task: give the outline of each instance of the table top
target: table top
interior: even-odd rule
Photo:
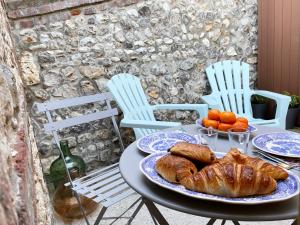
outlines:
[[[298,216],[298,195],[292,198],[284,201],[257,205],[237,205],[211,201],[196,199],[165,189],[149,181],[142,173],[139,168],[139,163],[147,154],[139,151],[135,142],[128,146],[123,153],[120,160],[120,170],[123,177],[128,184],[138,193],[152,201],[172,209],[187,213],[210,218],[235,220],[240,221],[271,221],[278,220],[293,219]],[[223,152],[227,152],[230,148],[230,144],[227,138],[219,137],[216,147],[216,151]],[[257,135],[262,133],[279,132],[284,131],[283,129],[266,127],[264,126],[256,126],[258,130],[252,134]],[[197,134],[197,125],[188,125],[183,127],[189,134]],[[252,152],[253,146],[250,142],[247,154],[257,156]],[[167,129],[170,130],[175,130],[180,128],[173,129]],[[298,176],[300,175],[298,171]]]

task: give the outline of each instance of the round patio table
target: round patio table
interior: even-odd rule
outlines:
[[[298,197],[296,196],[287,200],[279,202],[254,205],[241,205],[224,203],[212,201],[196,199],[183,195],[161,187],[148,180],[142,173],[139,168],[139,162],[148,155],[139,150],[134,141],[123,153],[120,160],[120,170],[123,177],[130,186],[144,198],[161,205],[182,212],[215,219],[232,220],[235,224],[239,223],[235,221],[270,221],[292,219],[296,218],[298,215]],[[216,146],[216,151],[223,152],[227,152],[230,148],[230,144],[227,137],[219,137]],[[273,128],[261,126],[256,126],[258,129],[253,135],[264,133],[277,132],[284,132],[285,130],[277,128]],[[180,127],[190,134],[197,134],[197,125],[189,125]],[[250,141],[247,154],[257,156],[252,151],[254,148]],[[177,130],[181,128],[177,128],[167,129],[168,130]],[[214,220],[213,222],[207,224],[213,224]]]

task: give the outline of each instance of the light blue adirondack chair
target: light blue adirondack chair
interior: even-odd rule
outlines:
[[[285,128],[286,116],[290,100],[290,97],[280,94],[261,90],[251,90],[249,86],[249,64],[243,63],[239,61],[232,61],[228,60],[228,61],[217,62],[206,69],[206,73],[212,90],[211,94],[206,96],[202,96],[202,98],[209,106],[209,108],[215,108],[224,111],[231,111],[241,116],[248,118],[250,123],[254,124]],[[277,104],[275,119],[270,120],[256,119],[253,118],[252,109],[250,99],[253,94],[256,94],[275,100]]]
[[[198,115],[202,117],[207,115],[208,106],[205,104],[170,104],[150,105],[147,100],[139,80],[138,78],[130,74],[118,74],[113,77],[107,84],[108,88],[114,97],[124,114],[124,117],[121,122],[120,126],[125,127],[130,127],[134,129],[135,135],[137,139],[151,133],[161,129],[179,126],[182,124],[178,122],[156,121],[153,111],[156,110],[162,110],[166,109],[173,110],[193,110],[197,111],[200,115]]]

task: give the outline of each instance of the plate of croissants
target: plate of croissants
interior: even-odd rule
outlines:
[[[147,178],[154,183],[160,186],[171,190],[194,198],[236,204],[260,204],[281,201],[291,198],[299,193],[299,178],[291,172],[286,171],[282,168],[269,163],[259,158],[254,158],[242,153],[238,149],[232,148],[228,153],[214,152],[206,146],[184,142],[181,142],[174,145],[169,152],[156,152],[144,158],[140,163],[140,169]]]

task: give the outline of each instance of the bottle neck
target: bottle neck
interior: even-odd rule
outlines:
[[[60,147],[63,153],[64,157],[68,156],[72,155],[71,154],[70,150],[68,146],[68,142],[64,141],[61,141],[60,143]]]

